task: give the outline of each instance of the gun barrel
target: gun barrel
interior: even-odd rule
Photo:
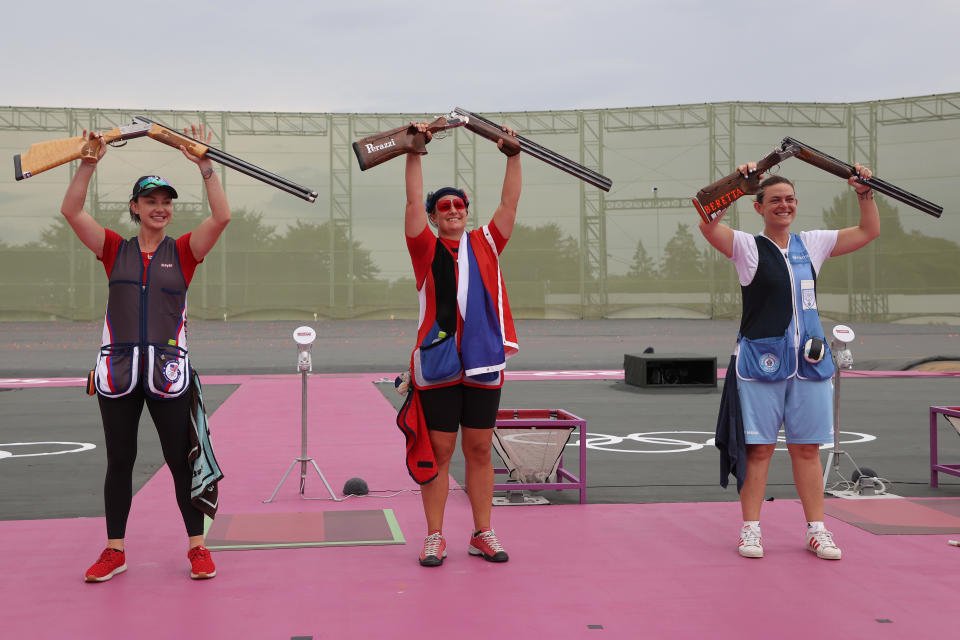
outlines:
[[[520,144],[521,150],[559,169],[607,192],[609,191],[612,185],[611,179],[568,158],[550,150],[518,134],[516,137]],[[483,117],[458,107],[454,109],[454,113],[478,120],[499,129],[499,125]]]
[[[790,147],[797,149],[796,157],[802,160],[840,177],[848,178],[857,174],[853,166],[801,142],[789,137],[785,137],[781,144],[784,151]],[[857,177],[858,182],[868,185],[876,191],[938,218],[942,215],[943,207],[876,177],[865,179]]]
[[[299,185],[279,176],[211,147],[206,154],[210,159],[237,171],[312,203],[316,200],[318,193],[308,188]]]
[[[317,199],[318,192],[302,186],[280,176],[213,147],[208,147],[205,155],[212,160],[237,171],[312,203]],[[136,116],[137,120],[148,122],[169,129],[165,125],[141,116]],[[207,145],[202,141],[196,140],[198,144]]]
[[[942,215],[943,207],[902,189],[894,185],[877,178],[863,179],[858,177],[858,182],[869,185],[873,189],[878,192],[904,203],[928,214],[938,218]]]

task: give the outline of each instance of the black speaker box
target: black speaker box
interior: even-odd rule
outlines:
[[[685,354],[645,354],[635,355],[625,354],[624,359],[625,382],[635,386],[651,388],[717,388],[717,358],[713,357]]]

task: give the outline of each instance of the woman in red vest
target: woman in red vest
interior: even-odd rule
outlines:
[[[428,535],[418,561],[424,566],[440,566],[446,554],[442,526],[449,485],[449,466],[461,425],[466,482],[473,518],[473,532],[468,545],[468,553],[492,562],[507,562],[508,556],[490,525],[494,478],[491,455],[492,433],[498,410],[506,358],[517,351],[517,341],[498,259],[513,230],[522,182],[519,148],[512,138],[498,140],[498,146],[507,156],[501,199],[490,223],[472,231],[467,230],[469,198],[463,190],[448,186],[424,196],[420,154],[407,154],[405,177],[406,188],[405,235],[414,270],[421,308],[416,347],[411,357],[412,393],[418,398],[422,423],[426,426],[436,465],[421,488]],[[430,139],[426,123],[412,123]],[[436,237],[427,222],[438,230]]]
[[[84,576],[87,582],[103,582],[126,570],[124,535],[132,498],[132,475],[137,447],[137,426],[145,403],[159,434],[166,464],[173,475],[176,496],[188,537],[188,555],[191,579],[213,578],[217,573],[209,551],[204,547],[204,515],[191,501],[192,466],[188,463],[191,425],[190,368],[186,342],[186,292],[197,266],[212,248],[231,218],[227,198],[210,159],[194,156],[181,146],[182,155],[199,168],[211,213],[195,230],[174,240],[164,234],[172,215],[172,202],[179,194],[160,176],[143,176],[134,183],[129,206],[130,217],[139,228],[136,236],[128,239],[102,226],[83,209],[90,178],[108,148],[100,133],[91,132],[88,139],[101,141],[97,158],[83,159],[65,194],[61,211],[81,242],[103,262],[110,284],[101,348],[95,372],[95,384],[104,428],[107,462],[104,492],[108,545]],[[203,125],[184,130],[185,134],[204,141]],[[208,144],[212,132],[205,135]]]

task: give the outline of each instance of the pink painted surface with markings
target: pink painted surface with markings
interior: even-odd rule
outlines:
[[[240,385],[210,418],[216,454],[226,476],[221,486],[221,514],[261,514],[380,508],[392,508],[408,544],[215,552],[218,574],[212,581],[191,581],[187,576],[186,543],[168,472],[162,468],[135,497],[127,537],[128,571],[103,584],[84,584],[81,574],[105,544],[102,518],[0,522],[0,601],[4,602],[3,636],[39,638],[313,638],[423,637],[488,638],[506,633],[523,637],[577,637],[597,632],[608,638],[742,638],[747,619],[768,638],[893,638],[954,635],[959,551],[937,536],[875,536],[829,517],[827,521],[845,551],[842,562],[821,561],[804,549],[802,513],[794,500],[775,501],[764,506],[765,559],[743,559],[735,553],[739,506],[735,503],[618,504],[561,505],[495,509],[493,525],[512,558],[507,564],[491,564],[465,553],[472,520],[465,493],[452,491],[444,518],[449,557],[441,568],[422,568],[415,562],[425,530],[419,495],[406,491],[390,498],[352,498],[342,502],[300,499],[297,477],[289,477],[272,504],[263,504],[300,450],[300,375],[206,377],[204,383]],[[357,475],[375,490],[415,490],[403,464],[403,439],[394,422],[395,412],[372,382],[392,374],[312,375],[309,384],[309,450],[335,490]],[[311,467],[307,477],[307,497],[328,495]],[[518,371],[535,379],[571,379]]]

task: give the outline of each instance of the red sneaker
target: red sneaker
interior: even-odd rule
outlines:
[[[106,548],[101,554],[97,562],[86,571],[85,578],[86,582],[102,582],[110,580],[114,575],[126,571],[125,552],[111,548]]]
[[[505,562],[509,559],[508,555],[498,540],[493,530],[486,528],[475,533],[471,539],[468,548],[469,555],[480,555],[486,560],[492,562]]]
[[[191,564],[191,570],[190,577],[193,579],[206,579],[215,577],[216,571],[210,552],[206,547],[201,545],[191,548],[188,552],[188,558]]]
[[[445,539],[439,531],[430,534],[425,538],[424,545],[419,557],[419,562],[421,566],[426,566],[430,567],[442,565],[444,559],[447,555],[445,549],[446,546]]]

